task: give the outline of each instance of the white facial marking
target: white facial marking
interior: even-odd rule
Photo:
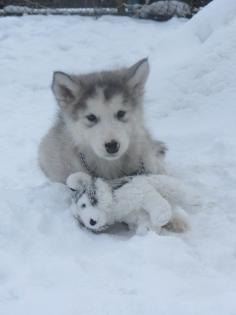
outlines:
[[[79,139],[83,139],[83,143],[88,143],[91,147],[95,154],[101,158],[109,160],[114,160],[120,158],[128,149],[130,142],[130,136],[132,132],[132,125],[128,123],[130,114],[129,112],[130,108],[124,104],[122,95],[120,94],[113,96],[109,101],[105,100],[104,95],[102,90],[98,90],[95,97],[88,99],[86,103],[86,110],[80,113],[80,117],[77,122],[74,123],[71,129],[74,140],[79,142]],[[119,120],[116,114],[120,111],[125,111],[125,118]],[[87,118],[91,118],[90,115],[96,116],[96,121],[91,121]]]
[[[88,197],[85,192],[73,207],[72,210],[75,217],[81,222],[89,229],[91,230],[98,231],[102,230],[106,225],[106,216],[104,212],[100,210],[95,206],[92,206],[90,201]]]

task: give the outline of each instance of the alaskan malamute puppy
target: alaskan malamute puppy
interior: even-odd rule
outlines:
[[[42,169],[50,180],[64,183],[70,174],[79,171],[107,179],[112,179],[143,172],[158,173],[164,173],[163,160],[166,148],[164,144],[151,138],[143,123],[143,100],[144,88],[149,72],[148,59],[143,59],[130,67],[117,70],[78,75],[72,75],[61,72],[55,72],[53,77],[52,90],[56,99],[59,109],[56,122],[43,139],[39,149],[39,162]]]

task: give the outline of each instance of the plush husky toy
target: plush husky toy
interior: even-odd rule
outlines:
[[[143,234],[149,230],[153,230],[159,233],[162,227],[168,225],[175,231],[183,231],[189,228],[187,213],[182,209],[194,204],[187,197],[186,187],[176,179],[166,175],[142,175],[127,177],[110,181],[106,181],[100,178],[94,178],[82,172],[72,174],[68,177],[67,182],[68,187],[74,190],[74,197],[72,203],[72,211],[74,216],[86,227],[91,230],[98,232],[104,230],[111,225],[117,222],[123,222],[128,224],[131,229],[135,229],[138,234]]]

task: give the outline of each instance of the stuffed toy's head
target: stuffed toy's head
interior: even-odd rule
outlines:
[[[102,231],[106,229],[113,223],[112,220],[110,211],[112,202],[112,192],[110,186],[106,182],[101,179],[97,178],[96,179],[82,172],[78,172],[73,174],[68,177],[67,182],[68,187],[73,190],[73,194],[72,211],[76,219],[87,228],[93,231],[98,232]]]

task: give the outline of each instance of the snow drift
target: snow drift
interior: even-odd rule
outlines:
[[[234,0],[220,1],[215,0],[191,20],[172,20],[165,24],[124,18],[105,17],[98,20],[78,17],[39,17],[5,18],[0,20],[0,87],[1,103],[0,128],[1,172],[0,217],[0,313],[5,315],[20,314],[56,314],[61,315],[88,314],[154,314],[205,314],[210,315],[235,314],[236,274],[236,213],[236,159],[235,125],[236,109],[236,4]],[[148,54],[151,65],[151,75],[148,82],[145,106],[147,126],[154,135],[167,142],[169,147],[168,162],[170,172],[196,188],[203,196],[203,207],[197,212],[191,214],[192,230],[184,235],[168,233],[160,236],[150,233],[145,237],[131,236],[127,233],[95,235],[77,226],[68,209],[68,193],[61,184],[49,184],[37,166],[37,147],[40,139],[52,122],[56,106],[49,88],[53,70],[79,72],[97,70],[131,63]]]

